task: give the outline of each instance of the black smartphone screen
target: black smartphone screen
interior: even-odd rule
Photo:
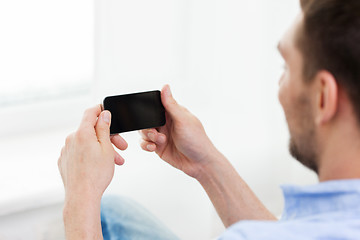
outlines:
[[[162,104],[161,99],[160,91],[152,91],[148,92],[145,92],[106,97],[103,102],[104,110],[110,110],[112,118],[111,116],[110,134],[113,134],[143,129],[152,128],[163,126],[166,122],[165,115],[165,110]]]

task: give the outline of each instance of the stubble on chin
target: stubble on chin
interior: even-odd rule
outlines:
[[[295,132],[290,131],[290,135],[289,148],[290,154],[297,160],[306,167],[318,173],[318,152],[316,140],[315,126],[312,115],[310,102],[306,94],[302,94],[297,100],[296,107],[293,113],[292,119],[293,125],[291,126],[296,127]]]
[[[289,151],[292,156],[303,165],[308,168],[312,170],[318,174],[318,167],[316,149],[316,145],[314,139],[303,139],[301,143],[296,143],[293,138],[290,138],[289,145]]]

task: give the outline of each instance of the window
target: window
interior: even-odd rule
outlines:
[[[93,77],[94,47],[94,1],[82,0],[12,0],[0,2],[0,30],[1,34],[0,47],[0,115],[12,114],[12,119],[22,116],[23,107],[27,106],[25,112],[32,108],[46,110],[48,115],[56,112],[56,107],[61,105],[60,101],[73,98],[79,99],[79,96],[85,96],[89,94]],[[10,132],[19,126],[8,127],[13,121],[8,121],[6,128],[6,132]],[[34,118],[37,112],[36,110],[31,110],[27,118]],[[5,130],[0,127],[0,133],[4,133]],[[77,99],[72,102],[76,105]],[[69,108],[73,105],[67,103]],[[50,102],[54,102],[53,106]]]

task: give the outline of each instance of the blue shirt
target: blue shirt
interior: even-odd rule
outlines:
[[[219,238],[220,240],[237,239],[241,240],[244,239],[248,240],[252,239],[261,240],[265,239],[284,240],[303,240],[314,239],[321,240],[360,239],[360,179],[354,180],[345,180],[329,181],[309,186],[292,186],[290,185],[282,187],[285,200],[285,208],[281,220],[277,221],[241,221],[230,226]]]

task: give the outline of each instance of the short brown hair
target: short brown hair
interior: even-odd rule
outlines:
[[[316,73],[321,70],[326,70],[332,73],[336,80],[338,85],[345,89],[354,107],[359,122],[360,124],[360,0],[300,0],[303,12],[304,20],[298,32],[297,44],[303,56],[304,62],[304,77],[308,83],[313,79]]]

